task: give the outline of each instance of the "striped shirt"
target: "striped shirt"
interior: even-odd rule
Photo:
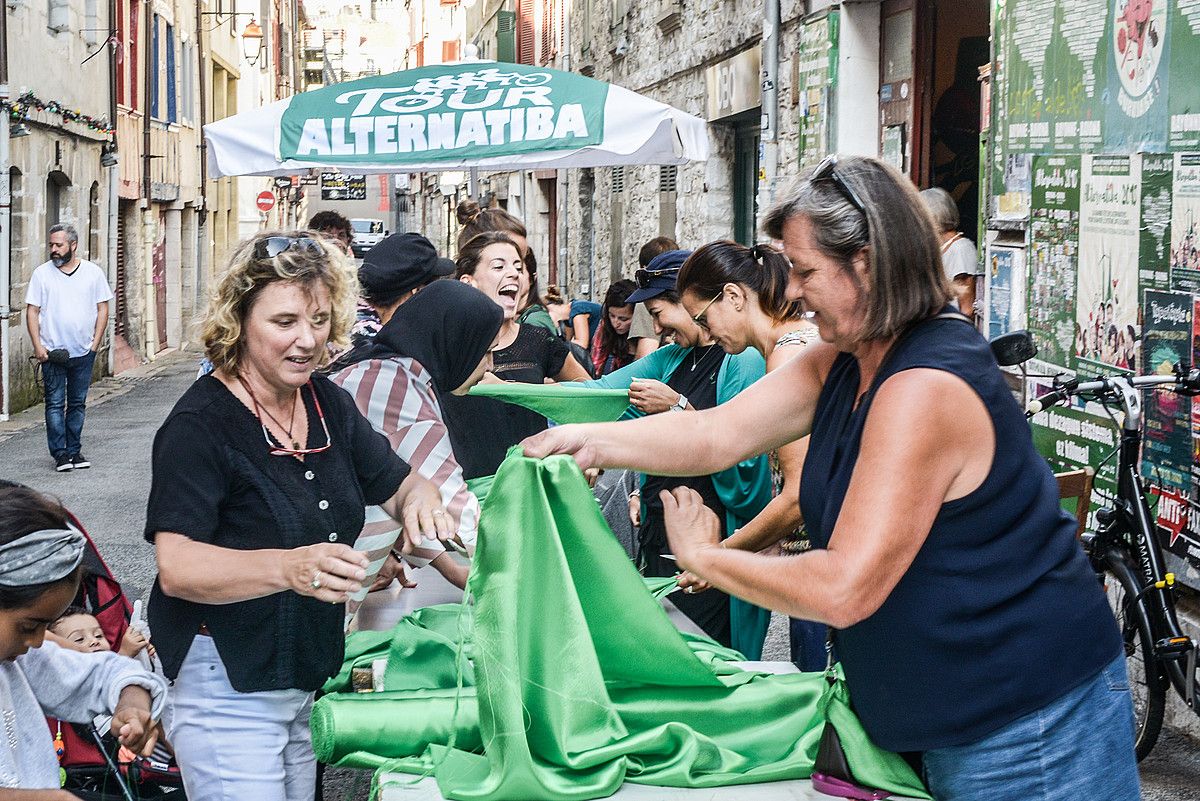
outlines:
[[[360,411],[375,429],[386,437],[394,450],[412,469],[435,484],[440,491],[443,504],[456,525],[459,537],[470,554],[474,551],[480,507],[477,498],[469,491],[451,447],[450,439],[430,375],[420,363],[409,357],[395,356],[391,358],[364,360],[333,374],[330,379],[349,393]],[[387,516],[381,510],[368,508],[367,522],[362,535],[377,540],[382,535],[397,531],[394,523],[383,525],[389,532],[379,530]],[[418,548],[405,559],[415,567],[422,567],[445,551],[440,544]]]

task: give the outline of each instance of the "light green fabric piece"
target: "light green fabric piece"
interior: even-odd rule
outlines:
[[[728,469],[712,475],[714,488],[726,509],[726,537],[758,515],[771,500],[773,488],[767,456],[759,456],[739,463]],[[692,350],[670,345],[659,349],[621,369],[595,380],[581,383],[586,386],[608,389],[622,388],[627,390],[635,379],[646,378],[666,382]],[[733,647],[755,660],[760,658],[770,617],[768,611],[736,598],[730,598],[731,634]],[[751,348],[740,353],[726,356],[718,373],[717,396],[718,405],[727,402],[765,375],[765,361],[758,351]],[[623,416],[628,419],[645,416],[631,405]],[[642,516],[647,515],[643,500]]]
[[[468,490],[474,494],[478,500],[482,505],[491,489],[495,475],[474,478],[466,481]]]
[[[522,406],[544,416],[558,424],[577,423],[610,422],[619,419],[629,406],[628,390],[609,390],[586,387],[579,383],[537,384],[507,383],[503,384],[479,384],[471,388],[469,394],[473,396],[486,397]]]
[[[468,589],[476,597],[473,645],[480,753],[440,746],[438,739],[470,735],[466,717],[432,724],[429,749],[422,755],[384,763],[377,776],[396,770],[435,776],[443,796],[460,801],[572,800],[608,797],[625,781],[667,786],[706,787],[800,778],[810,775],[823,722],[819,712],[822,695],[832,694],[821,673],[774,676],[740,672],[719,676],[687,645],[607,529],[584,478],[570,457],[553,457],[541,462],[512,455],[501,465],[481,518],[479,543]],[[877,751],[851,729],[842,738],[854,764],[882,776],[881,789],[921,796],[918,782],[907,765]],[[371,715],[372,727],[402,716],[398,709]],[[830,719],[835,704],[845,706],[844,695],[830,698]],[[350,753],[360,749],[338,746],[333,752]]]
[[[518,322],[522,324],[538,326],[546,329],[556,336],[560,335],[558,328],[548,311],[544,306],[538,305],[533,305],[519,316]]]

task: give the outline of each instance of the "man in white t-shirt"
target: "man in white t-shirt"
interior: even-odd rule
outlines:
[[[71,225],[59,224],[50,228],[49,241],[50,260],[40,265],[32,275],[26,295],[26,321],[35,355],[41,367],[45,393],[45,412],[48,446],[58,472],[92,466],[80,450],[87,394],[91,379],[94,360],[107,325],[110,301],[113,295],[103,271],[95,264],[77,257],[78,236]]]

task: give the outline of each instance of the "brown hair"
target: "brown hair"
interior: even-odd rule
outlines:
[[[468,199],[459,203],[455,214],[462,228],[458,236],[457,244],[459,249],[476,236],[486,232],[498,232],[527,239],[528,235],[526,227],[519,219],[500,208],[490,208],[482,209],[476,201]]]
[[[47,529],[67,529],[69,518],[67,511],[57,499],[15,482],[2,481],[0,485],[0,545],[7,545],[34,532]],[[79,567],[61,579],[39,584],[14,587],[0,587],[0,609],[16,609],[30,606],[49,590],[63,582],[76,582],[80,574]]]
[[[523,258],[524,266],[528,277],[529,287],[524,304],[517,309],[517,314],[522,314],[535,305],[545,305],[539,290],[537,260],[532,248],[528,248]]]
[[[340,249],[321,237],[315,237],[304,231],[266,231],[243,241],[235,248],[210,300],[208,311],[201,325],[201,337],[206,355],[215,367],[236,376],[242,352],[244,324],[255,301],[265,287],[277,282],[293,282],[309,290],[320,281],[328,289],[331,303],[329,343],[337,347],[347,346],[350,329],[354,322],[359,288],[357,275],[350,262]],[[290,247],[272,258],[258,258],[255,254],[259,242],[271,237],[307,238],[318,246],[319,252],[300,247]],[[328,349],[322,349],[319,358],[322,365],[328,357]]]
[[[866,209],[859,211],[846,193],[832,178],[813,180],[810,171],[788,190],[764,218],[763,230],[770,239],[781,240],[786,222],[801,216],[811,223],[817,246],[825,256],[837,260],[852,278],[859,283],[851,262],[865,248],[871,287],[865,294],[866,314],[860,338],[865,341],[894,338],[913,323],[937,313],[953,297],[942,268],[939,240],[928,212],[908,178],[877,158],[845,157],[836,165],[837,175],[856,194]]]
[[[749,247],[727,240],[722,240],[704,245],[691,254],[681,268],[677,278],[677,292],[690,292],[706,300],[721,294],[725,285],[731,283],[738,284],[754,293],[763,312],[776,321],[798,318],[802,311],[801,304],[787,300],[790,263],[782,253],[766,244]]]
[[[511,245],[520,256],[519,248],[504,232],[490,231],[475,236],[460,247],[456,264],[455,277],[459,279],[465,276],[473,276],[479,264],[483,250],[492,245],[501,243]]]
[[[665,236],[661,236],[652,239],[645,243],[639,251],[638,261],[640,267],[646,268],[653,259],[663,253],[680,249],[679,245],[674,239]]]

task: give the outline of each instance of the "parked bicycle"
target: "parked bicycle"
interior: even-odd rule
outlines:
[[[1167,686],[1173,687],[1189,708],[1200,715],[1196,644],[1182,632],[1177,618],[1175,575],[1167,570],[1147,496],[1148,486],[1140,474],[1143,410],[1141,392],[1147,389],[1165,390],[1188,396],[1200,395],[1200,370],[1176,366],[1172,375],[1129,376],[1114,374],[1088,379],[1054,377],[1051,391],[1029,402],[1026,410],[1027,418],[1075,397],[1124,412],[1117,448],[1116,495],[1095,513],[1095,530],[1082,533],[1082,544],[1107,591],[1123,635],[1135,712],[1135,742],[1138,761],[1150,753],[1158,738],[1163,721]],[[1022,331],[996,338],[991,345],[1001,366],[1018,366],[1037,354],[1029,334]]]

